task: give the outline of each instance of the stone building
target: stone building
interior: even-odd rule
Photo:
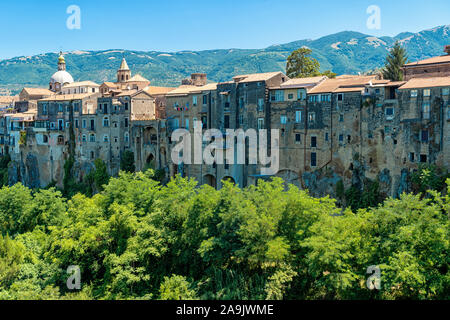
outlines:
[[[445,56],[435,58],[432,69],[422,67],[429,64],[406,65],[407,80],[398,82],[381,79],[377,76],[342,75],[330,80],[325,76],[301,79],[290,79],[281,72],[276,72],[235,76],[228,82],[208,83],[206,74],[194,73],[177,88],[153,87],[148,80],[138,75],[133,77],[125,59],[117,71],[117,82],[104,82],[94,93],[96,86],[69,84],[50,96],[40,97],[36,109],[17,110],[0,118],[0,143],[3,131],[3,153],[7,148],[13,159],[10,182],[23,181],[30,186],[44,186],[53,181],[62,184],[64,162],[73,154],[75,161],[73,175],[79,180],[92,169],[94,159],[103,159],[111,175],[119,173],[122,154],[128,150],[134,153],[136,170],[155,168],[168,178],[177,174],[194,178],[201,184],[207,184],[221,189],[223,180],[229,180],[243,187],[277,176],[318,196],[335,195],[337,182],[342,181],[346,188],[353,186],[363,191],[369,181],[377,181],[383,194],[395,196],[409,190],[408,177],[422,163],[431,163],[448,168],[450,163],[450,102],[449,98],[450,76],[445,75],[447,60]],[[172,134],[177,129],[183,129],[193,137],[200,132],[201,153],[210,142],[202,135],[215,128],[217,135],[215,142],[222,144],[214,151],[215,160],[212,164],[201,163],[174,162],[171,155],[174,151],[180,156],[190,155],[194,162],[194,139],[188,152],[176,150],[179,141],[174,141]],[[256,153],[260,158],[260,145],[254,149],[249,143],[253,137],[250,129],[267,131],[268,151],[271,155],[275,146],[279,145],[279,168],[274,174],[263,174],[264,165],[251,162]],[[243,164],[235,151],[232,157],[223,161],[218,156],[221,152],[227,154],[242,147],[245,151]],[[24,102],[37,97],[25,88],[22,95]],[[76,87],[78,92],[66,91]]]
[[[434,77],[445,77],[450,76],[450,45],[446,45],[444,50],[446,54],[444,55],[423,60],[406,64],[403,69],[405,80],[409,80],[413,78],[417,78],[419,77],[423,78]]]

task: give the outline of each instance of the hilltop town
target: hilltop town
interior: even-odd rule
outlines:
[[[69,159],[75,160],[69,174],[79,182],[94,169],[94,161],[100,159],[105,163],[109,174],[113,176],[119,174],[124,153],[133,153],[136,171],[152,168],[161,172],[165,181],[178,174],[194,178],[201,184],[208,184],[220,190],[225,179],[244,187],[255,184],[261,179],[268,180],[271,176],[260,174],[261,165],[228,163],[198,164],[173,163],[170,155],[175,144],[171,137],[174,130],[181,128],[194,132],[196,123],[201,122],[203,130],[215,128],[225,133],[227,129],[280,129],[280,166],[275,176],[283,178],[285,182],[307,189],[315,196],[335,195],[338,182],[364,190],[366,181],[377,181],[383,193],[389,196],[396,196],[409,190],[408,177],[421,164],[432,164],[448,168],[450,163],[450,46],[446,46],[444,55],[408,64],[403,67],[405,81],[391,81],[383,79],[378,75],[340,75],[333,79],[324,76],[291,79],[281,72],[239,75],[225,82],[209,83],[206,73],[194,73],[176,88],[152,86],[150,81],[137,74],[133,75],[124,57],[118,69],[115,82],[96,83],[90,80],[75,83],[62,53],[57,60],[58,69],[49,81],[49,88],[24,88],[18,96],[0,96],[0,155],[10,154],[11,160],[8,170],[8,181],[10,185],[20,182],[31,188],[43,188],[53,183],[61,186],[66,172],[65,165]]]

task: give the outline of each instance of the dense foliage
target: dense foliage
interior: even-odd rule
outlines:
[[[372,299],[450,299],[449,244],[449,225],[450,198],[433,191],[428,199],[417,195],[404,195],[398,200],[388,199],[380,207],[356,211],[337,209],[334,200],[327,198],[317,199],[291,185],[286,191],[281,178],[242,189],[227,182],[219,192],[208,186],[199,187],[194,180],[177,177],[164,186],[154,179],[154,170],[143,173],[121,173],[119,177],[110,179],[101,192],[92,197],[76,194],[69,200],[64,199],[61,193],[53,188],[34,192],[20,185],[0,188],[0,299]],[[374,265],[381,267],[381,290],[370,291],[366,286],[367,268]],[[82,290],[71,291],[67,287],[67,268],[73,265],[80,266]]]
[[[315,59],[309,56],[312,54],[312,50],[308,48],[303,47],[292,52],[287,59],[286,72],[287,76],[291,78],[300,78],[313,77],[322,75],[326,75],[330,78],[336,77],[336,74],[328,70],[323,73],[320,72],[320,63]]]

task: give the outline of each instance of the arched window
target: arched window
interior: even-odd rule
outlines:
[[[83,134],[82,137],[82,142],[87,142],[87,138],[85,134]]]
[[[121,78],[122,81],[124,81],[124,75],[122,75]]]
[[[103,127],[109,127],[109,117],[104,117],[103,120]]]
[[[95,134],[90,134],[89,139],[90,142],[95,142],[96,138],[95,140]]]
[[[103,138],[103,142],[107,143],[108,141],[109,143],[109,136],[105,134]]]

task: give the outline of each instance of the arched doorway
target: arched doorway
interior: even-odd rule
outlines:
[[[144,145],[153,144],[157,144],[157,131],[155,128],[151,127],[147,127],[144,131],[144,142],[143,140]]]
[[[149,154],[146,160],[145,170],[150,169],[154,169],[156,168],[156,164],[154,155],[153,154]]]
[[[206,174],[203,179],[204,183],[216,189],[217,188],[216,177],[210,174]]]
[[[236,184],[235,179],[233,177],[229,176],[226,176],[221,180],[225,182],[225,181],[230,182],[234,184]]]

